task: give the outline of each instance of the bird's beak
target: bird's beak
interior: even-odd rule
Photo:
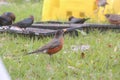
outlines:
[[[68,31],[66,30],[68,29],[63,29],[64,32]]]
[[[110,5],[108,4],[110,3],[106,2],[107,5]]]

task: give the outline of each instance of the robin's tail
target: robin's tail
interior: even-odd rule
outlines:
[[[24,55],[34,54],[41,53],[43,52],[40,50],[36,50],[32,52],[30,52]]]
[[[85,21],[91,19],[89,18],[85,18],[84,17]]]
[[[82,20],[81,18],[81,23],[83,23],[91,18],[83,18]]]
[[[37,52],[34,51],[32,52],[30,52],[25,55],[34,54]]]

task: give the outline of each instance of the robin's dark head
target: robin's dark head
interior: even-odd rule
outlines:
[[[67,30],[65,29],[61,29],[63,30],[58,30],[55,35],[55,38],[59,38],[59,37],[63,36],[64,32]]]
[[[68,19],[68,21],[72,21],[70,20],[74,18],[74,16],[70,16]]]
[[[31,17],[34,21],[34,16],[32,15],[30,15],[30,19]]]
[[[110,14],[105,14],[105,17],[108,18],[110,17]]]
[[[16,18],[14,13],[10,12],[6,12],[1,15],[9,17],[13,20],[11,21],[15,21],[15,17]]]
[[[106,5],[109,5],[108,2],[105,2]]]

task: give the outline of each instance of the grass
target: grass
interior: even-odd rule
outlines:
[[[12,80],[119,80],[120,70],[119,71],[120,63],[120,37],[120,33],[109,31],[101,33],[100,32],[96,30],[97,31],[91,31],[88,35],[84,36],[79,33],[79,37],[70,37],[69,35],[65,35],[65,41],[64,48],[58,53],[52,56],[51,60],[49,56],[49,55],[42,54],[38,55],[33,55],[23,56],[23,54],[34,50],[38,48],[46,43],[51,40],[52,37],[50,37],[39,39],[37,37],[33,38],[26,37],[19,35],[15,35],[7,33],[0,34],[0,55],[2,58],[7,68],[7,69],[11,76]],[[10,5],[9,10],[8,7],[4,7],[0,8],[1,12],[0,13],[7,11],[12,11],[16,14],[17,18],[16,22],[17,21],[31,14],[35,16],[35,21],[40,21],[41,15],[41,7],[40,3],[30,4],[32,3],[29,3],[25,4],[14,4]],[[81,53],[82,53],[80,50],[76,52],[74,52],[71,48],[72,45],[79,45],[81,44],[86,44],[90,45],[90,49],[84,52],[85,56],[86,57],[82,58]]]
[[[41,20],[41,16],[42,12],[41,14],[42,10],[42,1],[38,3],[34,3],[28,2],[23,4],[13,3],[8,4],[10,5],[3,6],[5,5],[1,6],[0,7],[0,14],[4,13],[2,12],[7,12],[12,11],[10,12],[16,13],[14,14],[18,17],[16,17],[16,21],[18,21],[22,19],[31,16],[29,15],[33,15],[35,17],[35,21],[40,21]]]

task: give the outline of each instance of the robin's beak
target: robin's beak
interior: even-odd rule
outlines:
[[[106,2],[107,6],[108,5],[110,4]]]
[[[68,31],[66,30],[68,29],[63,29],[64,32]]]

